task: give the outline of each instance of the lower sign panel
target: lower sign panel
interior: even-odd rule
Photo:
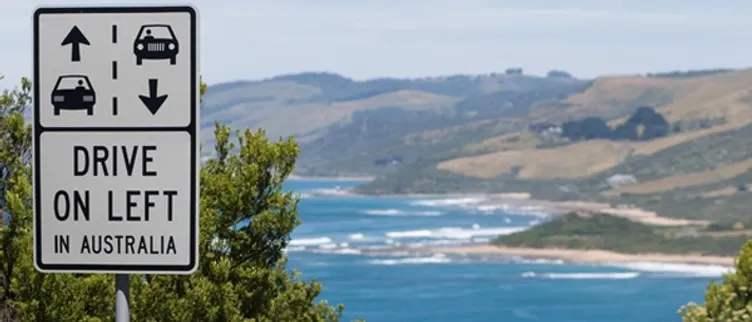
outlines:
[[[162,272],[187,273],[194,269],[196,257],[196,199],[195,146],[189,132],[43,132],[39,139],[37,182],[41,190],[37,195],[37,265],[41,270],[62,271]]]

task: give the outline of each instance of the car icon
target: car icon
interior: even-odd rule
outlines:
[[[136,64],[140,66],[144,59],[151,60],[158,60],[169,59],[171,65],[176,65],[176,57],[179,51],[179,47],[177,39],[172,29],[169,25],[159,24],[149,24],[142,26],[134,42],[134,53],[136,57]]]
[[[52,92],[51,96],[52,104],[54,108],[54,115],[60,115],[60,110],[80,110],[85,109],[88,115],[93,115],[93,108],[96,102],[96,95],[88,77],[84,75],[64,75],[59,77]]]

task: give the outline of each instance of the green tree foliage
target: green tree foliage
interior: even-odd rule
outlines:
[[[137,321],[240,321],[252,322],[291,321],[340,321],[343,305],[331,306],[324,301],[315,301],[321,291],[321,284],[315,281],[303,282],[299,272],[286,270],[284,251],[290,234],[299,223],[297,212],[298,197],[291,192],[283,192],[282,183],[293,169],[299,150],[293,138],[270,143],[263,130],[238,132],[236,143],[230,142],[230,128],[215,123],[216,157],[202,166],[200,189],[200,266],[196,273],[188,276],[172,275],[131,275],[132,318]],[[0,321],[112,321],[114,317],[114,276],[99,274],[40,274],[32,265],[32,225],[30,152],[31,130],[24,120],[23,111],[30,103],[31,82],[24,78],[20,88],[3,92],[0,101],[0,181],[2,219],[0,231]],[[207,87],[201,85],[202,96]]]
[[[733,69],[720,68],[718,69],[690,70],[684,71],[679,71],[652,73],[647,73],[646,75],[647,77],[662,78],[687,78],[704,76],[720,74],[730,72],[735,70]]]
[[[501,236],[493,240],[491,244],[506,246],[540,248],[555,247],[577,249],[599,249],[627,253],[662,253],[685,254],[689,253],[715,255],[732,256],[738,252],[740,246],[746,242],[746,236],[736,236],[722,237],[700,236],[695,237],[683,236],[680,229],[666,227],[657,227],[632,221],[626,218],[607,214],[585,213],[568,213],[524,231]]]
[[[690,303],[679,310],[684,322],[745,322],[752,321],[752,241],[748,241],[742,248],[736,260],[735,269],[733,272],[726,274],[721,283],[712,283],[709,285],[705,295],[705,304],[701,305]]]
[[[650,140],[666,136],[669,132],[670,126],[663,116],[650,107],[644,106],[638,108],[630,117],[626,122],[618,126],[613,130],[606,124],[605,120],[599,117],[588,117],[581,120],[573,120],[562,123],[562,136],[574,141],[598,139],[625,140],[633,141],[638,140]]]
[[[613,137],[617,140],[649,140],[666,136],[669,132],[669,128],[670,126],[663,116],[650,107],[645,106],[637,109],[626,122],[615,129]],[[642,131],[637,130],[642,127]]]
[[[14,287],[17,281],[17,277],[24,271],[24,264],[31,265],[30,253],[31,249],[31,189],[29,181],[30,173],[28,165],[30,149],[31,128],[26,125],[22,114],[30,99],[30,82],[23,78],[21,87],[11,91],[6,89],[0,95],[0,274],[0,321],[11,321],[18,318],[17,309],[11,307],[18,295]],[[12,220],[9,214],[14,214]]]
[[[561,70],[552,70],[547,73],[547,77],[552,78],[556,77],[565,78],[572,78],[572,75],[569,73],[565,71]]]
[[[611,137],[611,129],[601,117],[588,117],[581,120],[568,121],[562,124],[562,135],[573,141],[600,139],[607,139]]]

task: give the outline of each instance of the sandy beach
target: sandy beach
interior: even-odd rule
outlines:
[[[692,264],[700,264],[734,266],[734,257],[696,255],[664,254],[651,253],[639,254],[627,254],[601,250],[584,250],[547,248],[543,249],[533,248],[501,247],[486,245],[474,245],[472,246],[433,248],[409,249],[410,252],[433,254],[482,255],[491,255],[495,254],[520,256],[533,258],[558,259],[578,263],[617,263],[640,262],[677,263]]]
[[[519,194],[507,194],[491,195],[488,199],[481,202],[482,205],[495,206],[502,206],[514,209],[524,209],[524,207],[537,207],[539,212],[554,214],[562,214],[574,211],[580,211],[592,213],[602,213],[622,217],[638,222],[650,225],[665,226],[681,226],[692,225],[705,226],[711,223],[708,221],[662,217],[654,212],[627,205],[612,205],[605,203],[600,203],[581,201],[566,201],[562,202],[530,199],[525,194],[521,193]]]
[[[600,203],[584,201],[555,201],[532,199],[530,193],[522,192],[514,193],[498,193],[494,194],[472,193],[406,194],[380,194],[379,197],[396,196],[459,199],[466,199],[465,201],[455,200],[453,204],[473,205],[480,208],[500,208],[515,214],[526,215],[559,215],[575,211],[579,211],[591,213],[602,213],[622,217],[645,224],[660,226],[707,226],[711,222],[703,220],[691,220],[687,219],[663,217],[654,212],[628,205],[613,205],[606,203]],[[367,177],[314,178],[291,176],[290,179],[305,180],[332,180],[351,181],[370,180]],[[337,195],[348,193],[355,195],[350,189],[341,189]]]

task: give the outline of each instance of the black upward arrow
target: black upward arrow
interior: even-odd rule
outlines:
[[[158,79],[149,79],[149,96],[139,95],[139,97],[143,103],[152,114],[155,115],[161,106],[168,97],[168,95],[157,96],[158,90],[157,92],[158,83]]]
[[[70,44],[71,46],[71,61],[77,62],[80,61],[80,45],[90,45],[88,40],[80,30],[75,24],[73,27],[64,39],[60,45],[63,46]]]

